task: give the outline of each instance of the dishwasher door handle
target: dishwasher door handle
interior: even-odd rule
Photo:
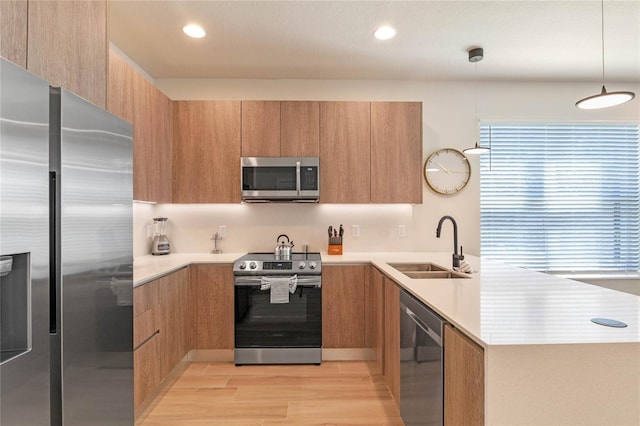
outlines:
[[[405,311],[408,316],[415,322],[417,326],[423,330],[426,334],[440,346],[442,346],[442,340],[440,336],[426,325],[411,309],[406,306],[402,305],[402,307]]]

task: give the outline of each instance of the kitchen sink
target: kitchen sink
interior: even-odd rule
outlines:
[[[443,271],[449,271],[449,269],[443,267],[429,262],[424,263],[389,263],[388,265],[401,272],[420,271],[420,272]]]
[[[457,272],[429,262],[423,263],[391,263],[387,264],[412,279],[444,279],[471,278],[468,274]]]

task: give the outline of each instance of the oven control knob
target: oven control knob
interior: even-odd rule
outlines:
[[[300,269],[304,269],[306,266],[305,262],[299,262],[298,267]]]
[[[317,266],[316,262],[312,262],[314,261],[310,262],[309,267],[311,269],[315,269]]]
[[[246,268],[246,264],[247,263],[244,262],[240,263],[239,268],[241,270],[247,269]]]
[[[249,268],[252,269],[256,269],[257,267],[257,263],[255,262],[250,262],[249,264]]]

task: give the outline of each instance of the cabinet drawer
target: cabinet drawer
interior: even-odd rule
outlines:
[[[160,348],[159,341],[160,343],[159,333],[147,342],[134,351],[134,406],[137,407],[149,396],[161,382],[160,369],[159,352]]]
[[[160,330],[160,306],[156,305],[151,309],[134,318],[134,330],[133,334],[134,338],[133,347],[137,348],[150,338]]]
[[[147,311],[151,310],[154,306],[159,305],[159,297],[157,280],[138,287],[134,288],[134,318],[142,314]]]

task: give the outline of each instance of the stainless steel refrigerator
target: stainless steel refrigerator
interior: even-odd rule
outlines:
[[[48,83],[4,59],[0,59],[0,426],[68,426],[133,426],[133,380],[132,195],[132,130],[129,124],[63,89],[50,87]]]

